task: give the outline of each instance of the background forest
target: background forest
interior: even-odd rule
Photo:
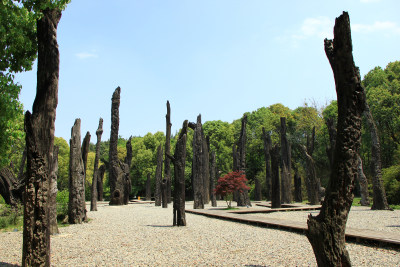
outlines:
[[[326,124],[328,119],[337,120],[337,101],[333,101],[326,106],[320,107],[313,103],[307,103],[293,110],[279,103],[246,113],[248,118],[247,135],[246,174],[253,192],[255,178],[258,178],[265,191],[265,163],[263,149],[262,128],[271,133],[272,143],[279,142],[280,117],[286,117],[288,135],[292,148],[292,164],[304,180],[305,174],[305,159],[300,146],[307,145],[307,137],[311,136],[313,127],[315,127],[315,148],[313,156],[316,164],[317,175],[321,182],[322,186],[326,186],[329,176],[330,170],[327,152],[329,141],[329,136]],[[367,100],[378,129],[381,144],[383,175],[384,183],[389,204],[400,204],[400,60],[388,64],[385,69],[377,67],[372,70],[364,77],[363,82],[367,95]],[[13,84],[11,79],[3,75],[1,79],[2,86],[8,86],[14,89],[12,94],[1,94],[0,103],[0,113],[7,115],[0,118],[0,169],[9,165],[17,175],[25,140],[23,125],[23,106],[18,100],[19,87]],[[155,185],[154,177],[156,166],[156,159],[157,147],[165,144],[165,134],[161,132],[132,137],[133,158],[131,169],[132,188],[131,197],[138,196],[144,196],[145,185],[148,173],[152,178],[153,193]],[[204,134],[210,138],[210,148],[216,152],[217,158],[217,165],[220,176],[232,171],[232,145],[238,140],[241,126],[241,117],[231,123],[220,121],[208,121],[203,123]],[[55,137],[55,145],[59,146],[59,154],[58,187],[59,191],[68,190],[69,148],[68,141],[62,138]],[[364,170],[369,182],[370,196],[372,191],[370,170],[371,146],[370,132],[364,122],[363,127],[361,155],[363,162]],[[189,130],[187,146],[186,179],[186,195],[188,199],[192,198],[191,182],[193,130]],[[86,179],[86,196],[89,201],[90,188],[93,175],[95,152],[94,137],[92,132]],[[102,141],[101,146],[101,163],[108,165],[109,141]],[[122,161],[126,155],[126,138],[120,137],[118,144],[118,155]],[[108,176],[107,172],[104,180],[105,198],[109,193]],[[171,149],[175,148],[177,132],[171,137]],[[307,199],[305,184],[303,180],[303,199]],[[174,107],[172,102],[172,117]],[[188,120],[195,121],[195,117]]]

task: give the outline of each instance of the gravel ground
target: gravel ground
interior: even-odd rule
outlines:
[[[165,209],[149,204],[132,204],[124,206],[111,206],[99,203],[97,212],[88,212],[88,217],[92,220],[88,223],[60,228],[61,234],[51,237],[51,262],[53,266],[317,266],[311,246],[305,236],[300,234],[284,231],[259,227],[216,219],[186,213],[187,227],[172,227],[172,205]],[[347,245],[354,266],[400,266],[400,250],[388,249],[364,246],[351,243]],[[22,232],[2,232],[0,236],[0,266],[20,265],[22,252]],[[219,206],[224,206],[225,202],[219,202]],[[187,208],[192,208],[192,204],[188,203]],[[285,213],[293,219],[293,214]]]

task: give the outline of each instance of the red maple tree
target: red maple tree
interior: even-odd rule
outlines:
[[[231,203],[233,196],[233,192],[237,191],[242,192],[244,191],[242,190],[248,190],[251,188],[246,185],[247,179],[245,174],[241,171],[232,171],[234,172],[230,172],[224,176],[219,178],[215,189],[215,193],[222,196],[226,201],[229,209],[231,207]]]

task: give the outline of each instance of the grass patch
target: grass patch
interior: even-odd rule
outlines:
[[[0,204],[0,229],[3,231],[13,231],[18,230],[16,231],[22,230],[23,226],[23,206],[20,204],[14,207],[11,206],[6,204]]]
[[[232,207],[228,207],[226,208],[222,209],[224,210],[237,210],[240,208]]]

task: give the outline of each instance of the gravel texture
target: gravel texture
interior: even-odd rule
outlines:
[[[88,212],[88,216],[91,220],[87,223],[60,228],[61,234],[51,237],[51,265],[56,266],[316,266],[314,255],[310,244],[305,236],[301,234],[215,219],[186,213],[187,227],[172,227],[172,204],[166,209],[149,204],[132,204],[124,206],[109,206],[105,203],[98,203],[98,212]],[[349,243],[347,246],[354,266],[400,266],[400,250],[371,247]],[[0,266],[20,265],[22,252],[22,231],[17,232],[0,232]],[[377,222],[383,222],[380,214],[387,213],[380,211],[373,211],[368,217],[375,216],[380,217]],[[292,221],[295,216],[290,212],[284,212]],[[193,203],[188,203],[186,208],[192,208]],[[218,206],[225,206],[225,202],[219,202]],[[389,224],[400,224],[397,216],[397,221]]]

